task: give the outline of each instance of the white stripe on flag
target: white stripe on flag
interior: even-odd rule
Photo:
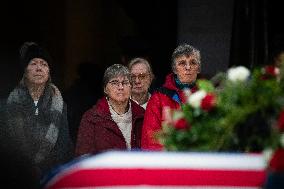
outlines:
[[[108,152],[90,158],[80,163],[80,168],[145,168],[143,169],[152,168],[159,168],[192,169],[202,169],[243,170],[261,170],[265,169],[265,161],[262,155],[258,154],[225,153],[196,153],[192,152],[188,153],[160,152]]]

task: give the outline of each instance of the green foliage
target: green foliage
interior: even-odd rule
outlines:
[[[197,85],[199,89],[202,89],[207,92],[213,92],[214,90],[214,85],[212,84],[213,83],[207,80],[197,80]]]
[[[209,111],[205,111],[201,108],[194,108],[189,104],[183,104],[181,109],[185,118],[191,126],[190,129],[180,130],[174,128],[174,123],[163,124],[163,130],[158,133],[158,137],[167,150],[182,151],[243,151],[247,152],[256,151],[260,151],[267,147],[276,148],[279,140],[279,134],[275,125],[275,121],[284,106],[284,81],[282,75],[264,78],[263,68],[255,68],[247,80],[243,81],[232,81],[225,77],[225,73],[219,73],[217,76],[219,79],[217,88],[213,86],[214,80],[198,80],[197,83],[199,90],[203,90],[216,96],[216,103],[213,109]]]

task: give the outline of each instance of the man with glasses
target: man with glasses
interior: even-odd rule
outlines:
[[[150,98],[151,94],[149,93],[149,89],[154,78],[154,77],[151,66],[147,60],[143,58],[135,58],[130,61],[129,66],[128,65],[131,75],[132,88],[131,93],[131,99],[138,103],[141,106],[145,109]]]

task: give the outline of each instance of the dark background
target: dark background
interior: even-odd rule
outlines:
[[[283,23],[283,7],[281,1],[271,0],[183,0],[173,1],[151,0],[68,0],[64,1],[56,0],[29,0],[25,1],[10,1],[2,4],[0,8],[0,22],[1,26],[0,41],[0,98],[6,97],[22,77],[22,72],[18,64],[19,48],[24,41],[34,41],[45,47],[50,53],[53,58],[54,65],[52,69],[54,83],[64,92],[69,90],[78,80],[78,68],[80,64],[80,74],[85,76],[84,81],[93,86],[97,92],[101,90],[99,81],[105,68],[113,63],[126,63],[128,59],[134,56],[145,56],[152,63],[156,77],[156,85],[160,85],[163,81],[165,76],[170,70],[170,56],[177,44],[183,42],[188,42],[200,49],[202,57],[202,75],[209,78],[219,71],[223,71],[233,65],[244,65],[248,67],[269,63],[270,58],[275,50],[283,47],[284,30]]]

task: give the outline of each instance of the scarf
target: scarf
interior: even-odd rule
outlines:
[[[20,144],[21,144],[25,151],[35,164],[41,163],[47,157],[54,147],[57,141],[58,137],[60,122],[64,104],[63,99],[60,92],[57,87],[53,84],[49,82],[47,83],[43,93],[38,102],[36,107],[29,92],[22,79],[18,86],[11,92],[7,100],[7,118],[9,128],[11,132],[12,137],[16,137],[14,140]],[[38,115],[35,114],[36,110],[38,110]]]
[[[182,90],[185,89],[190,89],[195,86],[195,83],[187,84],[182,83],[178,78],[176,74],[174,76],[175,83],[177,88]]]

